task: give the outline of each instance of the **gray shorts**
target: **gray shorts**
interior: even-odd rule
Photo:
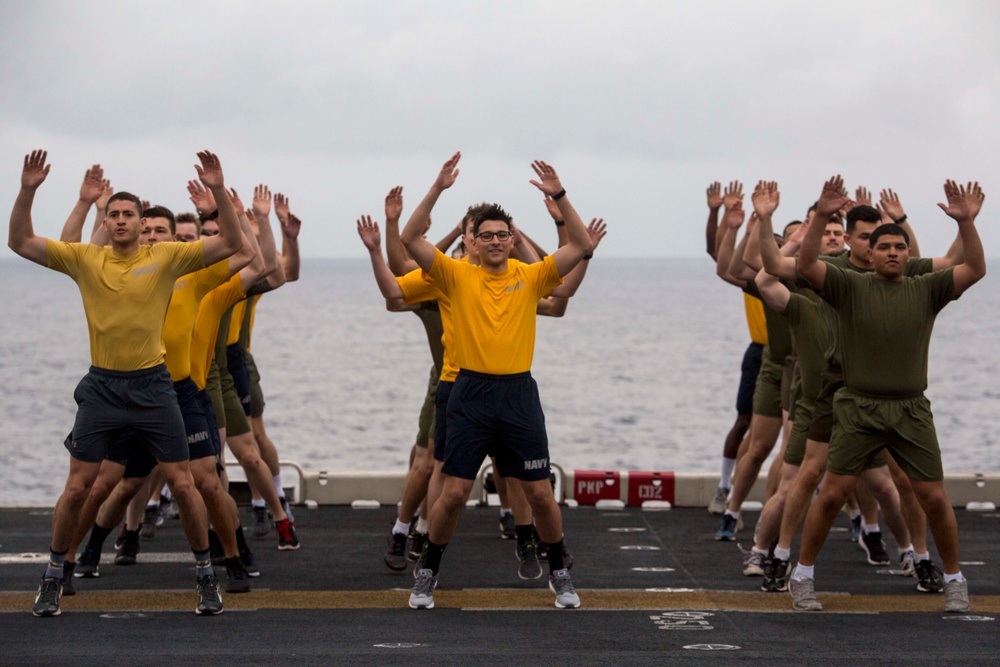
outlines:
[[[164,364],[152,368],[135,371],[114,371],[92,367],[89,372],[79,383],[73,395],[79,407],[71,436],[65,443],[72,457],[85,462],[98,463],[106,458],[112,445],[123,435],[130,432],[135,435],[137,443],[146,448],[160,462],[178,462],[188,460],[189,455],[184,422],[173,383]]]

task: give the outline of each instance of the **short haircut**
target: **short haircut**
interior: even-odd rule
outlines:
[[[847,215],[847,219],[846,230],[849,234],[853,232],[856,222],[879,223],[882,221],[881,213],[875,208],[865,205],[860,205],[851,209]]]
[[[170,210],[163,206],[157,205],[145,210],[142,214],[142,217],[147,218],[164,218],[168,220],[170,230],[172,237],[176,232],[175,216]]]
[[[497,204],[490,204],[479,211],[472,220],[473,224],[473,236],[478,235],[480,226],[483,222],[489,220],[495,220],[504,222],[509,229],[512,222],[512,217]]]
[[[143,210],[142,201],[135,195],[129,192],[122,191],[113,194],[109,199],[105,209],[105,214],[107,214],[108,208],[112,202],[119,201],[128,201],[134,204],[138,215],[142,216]]]
[[[817,209],[818,205],[818,201],[812,204],[807,210],[807,214],[811,213]]]
[[[195,225],[196,229],[196,235],[200,236],[201,230],[201,223],[196,214],[188,212],[184,212],[176,215],[175,220],[176,223],[190,223]]]
[[[476,216],[482,211],[491,206],[488,202],[483,202],[469,206],[465,215],[462,220],[462,233],[465,234],[469,223],[473,221]]]
[[[782,232],[782,237],[787,236],[788,230],[792,227],[796,225],[801,225],[802,221],[798,220],[794,220],[785,225]]]
[[[909,248],[910,240],[908,233],[899,225],[894,223],[887,223],[880,226],[873,231],[869,239],[870,248],[874,248],[878,239],[882,236],[890,235],[895,236],[901,236]]]

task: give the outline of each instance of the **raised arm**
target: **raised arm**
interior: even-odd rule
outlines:
[[[891,189],[883,189],[880,194],[880,201],[877,208],[883,215],[883,217],[888,216],[892,222],[902,227],[908,233],[910,240],[910,257],[917,258],[921,257],[916,234],[912,227],[908,222],[908,218],[897,194]]]
[[[555,201],[565,224],[565,229],[568,237],[567,244],[557,249],[552,255],[560,277],[566,276],[579,262],[587,252],[590,242],[590,238],[580,217],[566,195],[558,175],[552,166],[540,160],[536,160],[531,166],[540,180],[529,181],[536,187]]]
[[[511,227],[513,243],[511,256],[522,262],[529,264],[540,262],[542,258],[536,250],[534,245],[515,223],[511,223]]]
[[[949,180],[944,185],[947,204],[939,203],[938,205],[946,214],[957,221],[964,251],[964,261],[953,268],[953,275],[955,298],[959,296],[967,289],[984,277],[986,273],[986,265],[983,246],[975,225],[975,220],[981,209],[985,196],[977,182],[969,182],[967,186],[959,186],[956,182]]]
[[[752,281],[758,272],[748,264],[746,259],[751,253],[751,247],[756,253],[757,243],[757,221],[756,214],[752,212],[743,237],[732,256],[728,270],[730,276],[735,279],[744,282]]]
[[[258,242],[264,265],[263,274],[272,289],[276,289],[285,283],[286,279],[283,268],[277,257],[276,243],[270,221],[270,214],[272,206],[271,193],[267,185],[261,184],[255,188],[253,202],[253,211],[259,237]]]
[[[427,271],[431,270],[436,253],[436,247],[424,238],[424,232],[427,228],[432,210],[441,193],[453,185],[459,173],[457,166],[462,154],[457,151],[442,167],[434,183],[424,198],[414,211],[402,232],[400,236],[407,251],[421,269]]]
[[[208,150],[197,153],[202,165],[194,165],[202,183],[212,193],[219,211],[219,235],[204,239],[204,259],[206,267],[232,255],[242,247],[243,239],[236,211],[225,189],[223,173],[218,157]]]
[[[783,314],[787,308],[791,293],[787,287],[776,277],[762,270],[756,275],[755,282],[762,297],[767,304],[776,311]]]
[[[796,263],[794,258],[782,256],[774,238],[773,221],[773,214],[780,202],[780,193],[776,182],[767,183],[761,182],[755,190],[752,196],[752,202],[758,218],[758,245],[763,268],[766,273],[787,280],[795,280]]]
[[[80,190],[80,195],[77,202],[65,223],[59,240],[65,242],[81,242],[83,229],[87,214],[96,201],[102,196],[106,182],[103,178],[103,170],[99,164],[95,164],[86,171]]]
[[[572,271],[564,277],[564,283],[554,288],[550,296],[560,298],[568,298],[575,295],[585,276],[594,252],[606,234],[606,225],[603,220],[594,218],[587,228],[590,241],[587,253]],[[539,310],[538,314],[549,314]],[[561,309],[565,312],[565,303]]]
[[[829,220],[830,216],[837,212],[849,201],[843,190],[843,180],[841,176],[837,175],[828,180],[824,185],[814,215],[813,222],[806,232],[799,252],[798,271],[803,276],[817,289],[821,289],[825,282],[826,272],[826,263],[819,259],[823,234],[826,225],[819,222]]]
[[[394,275],[401,276],[412,271],[417,268],[417,263],[408,255],[400,237],[399,222],[403,207],[403,186],[394,186],[385,198],[385,212],[386,216],[385,227],[386,252],[388,260],[388,265]]]
[[[718,248],[716,270],[718,276],[726,282],[742,288],[745,282],[737,279],[730,274],[729,269],[734,253],[742,254],[745,249],[746,239],[746,234],[736,248],[736,240],[738,229],[742,226],[745,216],[741,202],[737,202],[733,207],[727,207],[723,220],[723,231],[721,235],[721,242]]]
[[[722,224],[725,224],[726,214],[732,209],[736,207],[742,208],[743,195],[742,188],[742,183],[738,181],[731,181],[726,187],[722,196],[723,207]],[[717,232],[715,242],[715,257],[718,264],[718,254],[720,250],[724,235]]]
[[[713,260],[717,260],[717,245],[719,214],[719,210],[723,204],[720,182],[716,181],[709,186],[706,191],[709,213],[706,225],[706,251]]]
[[[20,189],[11,212],[8,245],[18,255],[42,265],[47,266],[46,238],[34,234],[31,212],[34,197],[38,187],[44,182],[52,166],[46,164],[47,150],[36,150],[25,156],[22,172]]]
[[[258,278],[263,267],[263,263],[259,255],[256,243],[253,238],[253,234],[241,200],[235,189],[230,189],[229,193],[231,201],[239,219],[244,240],[243,245],[239,251],[227,259],[227,267],[231,276],[249,266],[250,270],[245,273],[252,274],[252,278],[247,279],[244,273],[244,291]]]
[[[293,282],[298,280],[300,271],[300,261],[298,237],[302,222],[294,215],[290,213],[288,198],[281,193],[276,193],[274,200],[275,213],[278,219],[282,235],[282,252],[280,258],[280,262],[286,282]]]
[[[371,216],[361,216],[357,222],[358,233],[364,245],[368,249],[377,284],[384,298],[388,300],[396,300],[405,298],[402,289],[383,258],[380,245],[381,237],[378,224],[372,221]]]

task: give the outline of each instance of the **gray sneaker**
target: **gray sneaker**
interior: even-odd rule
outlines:
[[[730,490],[727,488],[718,488],[715,496],[710,503],[708,507],[709,514],[720,515],[724,513],[726,508],[726,504]]]
[[[793,599],[793,608],[802,611],[819,611],[823,609],[822,605],[816,598],[814,587],[814,580],[810,578],[799,580],[790,577],[788,584],[788,589]]]
[[[951,581],[944,583],[945,605],[944,610],[947,612],[959,613],[968,612],[970,608],[967,586],[967,581],[963,579],[962,581]]]
[[[44,617],[59,616],[61,612],[59,605],[60,598],[62,593],[62,583],[60,579],[49,577],[43,577],[40,582],[37,595],[32,608],[33,615],[37,617]]]
[[[144,513],[144,517],[140,529],[140,536],[145,539],[155,539],[156,531],[157,526],[162,525],[163,521],[159,506],[147,506]]]
[[[197,583],[198,604],[195,612],[200,615],[216,615],[223,612],[223,603],[217,579],[214,575],[198,578]]]
[[[438,578],[430,569],[424,568],[418,571],[416,577],[413,589],[409,599],[409,606],[413,609],[434,609],[433,593],[438,582]]]
[[[743,563],[744,564],[743,571],[744,576],[764,576],[764,562],[767,554],[751,551],[745,555]]]
[[[571,608],[575,609],[580,607],[580,599],[573,585],[570,573],[565,568],[552,573],[549,578],[549,588],[556,596],[555,603],[555,607],[560,609]]]
[[[253,515],[252,534],[255,537],[263,537],[269,535],[273,529],[273,521],[269,518],[267,507],[253,507],[252,510]]]
[[[916,575],[914,556],[914,552],[912,549],[904,552],[900,555],[900,574],[903,576],[915,577]]]
[[[531,580],[540,578],[543,573],[534,544],[532,542],[528,542],[523,545],[517,545],[515,549],[515,554],[519,561],[518,576],[524,580]]]

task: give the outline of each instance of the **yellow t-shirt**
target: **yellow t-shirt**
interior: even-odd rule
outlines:
[[[551,254],[539,263],[527,264],[511,259],[505,272],[493,273],[481,267],[454,260],[437,250],[429,275],[437,284],[438,289],[450,298],[455,359],[460,368],[483,373],[504,375],[530,371],[534,348],[538,300],[562,282]]]
[[[239,341],[241,329],[245,313],[246,301],[244,300],[234,305],[233,312],[226,345],[233,345]]]
[[[173,295],[167,310],[163,331],[163,338],[166,350],[166,361],[168,370],[174,383],[191,376],[191,359],[190,355],[193,332],[200,303],[206,294],[227,281],[230,277],[228,260],[222,260],[206,268],[179,278],[175,283]]]
[[[246,297],[241,278],[238,273],[227,282],[210,292],[201,300],[193,332],[190,355],[191,363],[191,378],[200,390],[205,388],[207,380],[208,370],[212,363],[219,327],[220,318],[232,305]]]
[[[166,309],[173,293],[174,282],[181,276],[204,267],[203,242],[187,243],[171,242],[139,247],[136,252],[126,257],[116,256],[111,247],[102,247],[86,243],[65,243],[48,239],[46,246],[48,267],[67,274],[77,283],[81,293],[88,324],[92,364],[99,368],[118,371],[136,371],[164,364],[165,354],[162,332]]]
[[[440,380],[446,382],[454,382],[460,368],[454,357],[454,347],[452,330],[451,307],[449,298],[438,289],[435,281],[426,273],[419,268],[396,279],[402,289],[407,303],[414,303],[432,300],[437,300],[441,317],[443,333],[442,338],[442,344],[444,352]]]
[[[768,345],[768,338],[766,326],[766,319],[763,306],[761,300],[751,295],[744,293],[744,297],[746,317],[750,336],[752,341],[759,344],[764,345]]]

